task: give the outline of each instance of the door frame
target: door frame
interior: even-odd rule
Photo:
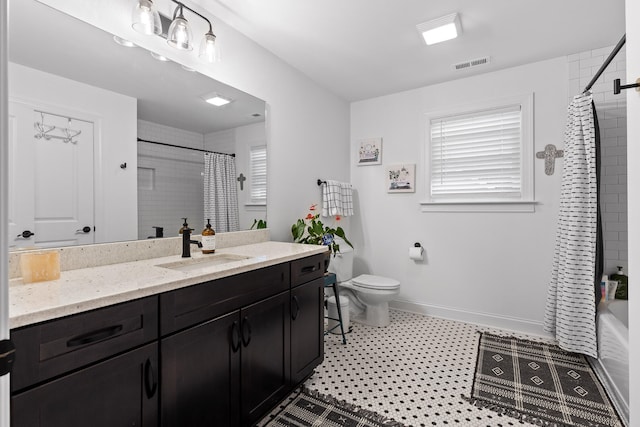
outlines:
[[[8,208],[7,204],[8,196],[8,81],[7,73],[8,69],[8,46],[7,42],[8,28],[8,9],[6,1],[0,1],[0,136],[0,243],[0,278],[0,339],[9,339],[8,308],[8,245],[4,243],[8,241]],[[0,377],[0,427],[10,427],[10,398],[9,375]]]

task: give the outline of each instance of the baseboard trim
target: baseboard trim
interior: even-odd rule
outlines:
[[[548,338],[553,338],[543,330],[543,326],[542,322],[537,322],[526,319],[458,309],[456,308],[396,300],[389,303],[390,308],[403,311],[427,315],[452,320],[516,332]]]

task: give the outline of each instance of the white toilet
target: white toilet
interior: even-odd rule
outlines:
[[[353,249],[345,244],[340,246],[340,251],[336,256],[332,256],[328,270],[336,274],[340,290],[340,297],[349,297],[349,303],[351,320],[373,326],[387,327],[390,323],[388,302],[392,300],[399,294],[400,284],[397,280],[384,277],[364,274],[353,279]]]

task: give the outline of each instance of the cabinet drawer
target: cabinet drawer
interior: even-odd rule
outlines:
[[[326,254],[319,254],[293,261],[290,263],[291,269],[291,286],[293,287],[310,281],[320,277],[324,274],[324,263],[326,258]]]
[[[16,359],[11,380],[11,390],[15,391],[130,349],[156,339],[158,335],[158,298],[154,296],[67,317],[11,331],[11,337],[16,347]]]
[[[160,295],[160,310],[161,314],[160,329],[162,336],[184,329],[209,320],[288,289],[290,285],[289,264],[284,263],[273,266],[199,284],[170,292]]]

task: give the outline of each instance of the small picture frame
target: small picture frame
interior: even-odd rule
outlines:
[[[358,161],[358,166],[367,165],[381,165],[382,143],[382,138],[369,138],[365,139],[359,140]]]
[[[387,193],[411,193],[415,192],[415,164],[394,164],[386,166],[386,177]]]

